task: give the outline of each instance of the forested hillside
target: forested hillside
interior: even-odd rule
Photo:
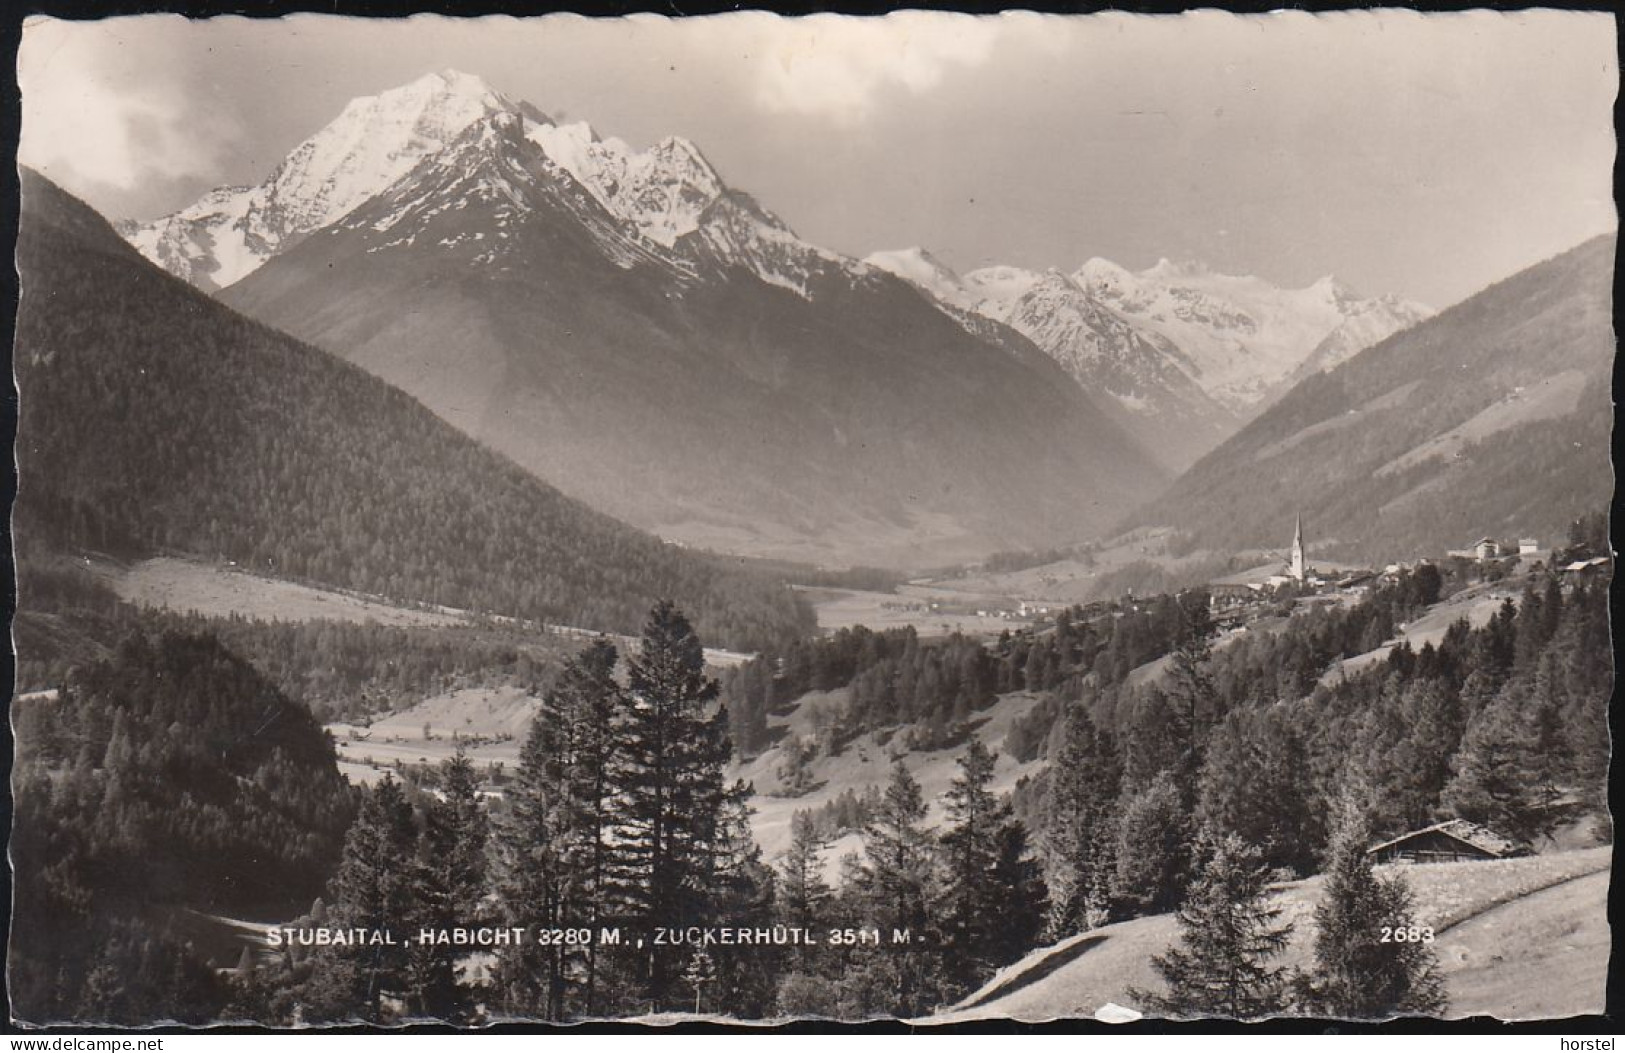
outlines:
[[[307,711],[289,702],[257,672],[208,637],[135,634],[110,659],[82,668],[69,678],[58,696],[20,700],[13,712],[17,738],[16,817],[11,848],[17,882],[9,975],[16,1012],[26,1019],[148,1022],[168,1016],[184,1020],[211,1020],[229,995],[186,943],[186,912],[195,910],[241,917],[284,917],[311,904],[332,871],[353,812],[349,791],[337,772],[331,743]]]
[[[21,400],[17,529],[57,545],[129,554],[174,550],[235,562],[262,573],[346,587],[407,602],[422,602],[628,632],[655,598],[669,596],[687,604],[708,642],[747,650],[787,641],[811,629],[812,615],[773,578],[704,554],[683,551],[585,508],[443,423],[412,399],[360,370],[234,313],[143,260],[88,208],[37,175],[25,172],[18,264],[23,286],[15,359]]]
[[[1482,535],[1558,539],[1575,510],[1602,507],[1613,489],[1609,449],[1613,420],[1611,385],[1615,343],[1610,321],[1616,238],[1609,234],[1528,269],[1353,357],[1332,371],[1312,376],[1184,475],[1133,519],[1137,525],[1167,525],[1182,532],[1182,549],[1231,550],[1279,546],[1282,525],[1300,511],[1322,555],[1383,562],[1463,547]]]

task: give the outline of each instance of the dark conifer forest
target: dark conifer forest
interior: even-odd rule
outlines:
[[[430,604],[633,633],[644,610],[661,595],[683,601],[715,644],[752,650],[798,637],[812,628],[811,614],[775,573],[755,573],[735,561],[672,547],[573,501],[440,421],[409,396],[323,352],[244,318],[143,260],[88,208],[33,173],[26,173],[18,260],[24,274],[15,355],[21,403],[17,454],[23,478],[16,527],[57,547],[127,555],[184,552],[277,577],[348,588],[406,603]]]
[[[321,894],[355,809],[351,792],[336,770],[331,742],[306,709],[289,702],[268,681],[210,637],[137,634],[128,638],[110,659],[74,671],[56,696],[19,700],[13,710],[18,748],[14,778],[16,817],[11,847],[16,885],[11,967],[12,994],[17,1012],[29,1021],[84,1020],[137,1023],[169,1018],[200,1023],[217,1015],[230,994],[189,944],[187,919],[195,912],[259,919],[289,916]]]

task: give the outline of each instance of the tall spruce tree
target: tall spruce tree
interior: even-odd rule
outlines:
[[[772,925],[776,916],[777,887],[772,870],[765,863],[751,832],[749,799],[753,792],[750,785],[738,780],[725,790],[713,829],[707,841],[704,880],[710,924],[725,929],[761,929]],[[739,944],[713,947],[710,952],[715,968],[715,980],[710,996],[714,1010],[754,1019],[770,1013],[786,953],[775,944]]]
[[[959,761],[960,773],[952,782],[945,798],[949,826],[940,839],[944,881],[938,912],[943,932],[945,970],[949,980],[963,992],[1028,948],[1025,942],[1036,933],[1044,910],[1044,889],[1027,854],[1026,833],[1007,802],[1000,801],[989,789],[995,770],[995,759],[978,738],[973,737]]]
[[[482,903],[486,889],[486,856],[489,822],[479,799],[479,778],[466,753],[461,748],[441,766],[441,796],[428,800],[418,859],[413,869],[414,928],[449,929],[482,925]],[[476,1002],[470,989],[457,978],[456,962],[465,951],[452,943],[414,940],[408,949],[407,983],[409,1009],[415,1014],[461,1022],[470,1019]]]
[[[612,837],[617,817],[613,768],[619,747],[618,728],[626,702],[614,675],[619,656],[613,644],[600,639],[567,661],[533,720],[510,794],[510,814],[499,832],[504,870],[500,890],[506,924],[552,928],[596,928],[613,909],[608,879]],[[599,965],[595,940],[583,945],[528,940],[502,952],[497,970],[506,1011],[558,1020],[576,1012],[595,1014]]]
[[[925,826],[927,811],[920,786],[900,758],[895,764],[877,811],[869,817],[863,828],[864,858],[848,866],[848,892],[853,901],[854,920],[877,928],[888,943],[880,954],[866,953],[848,960],[842,983],[844,1012],[849,1015],[917,1016],[939,1004],[944,993],[939,940],[931,920],[939,881],[933,835]],[[903,942],[890,942],[894,932],[907,935]]]
[[[1111,735],[1098,729],[1081,705],[1067,710],[1062,743],[1049,768],[1043,852],[1050,903],[1047,932],[1058,940],[1104,922],[1109,915],[1111,887],[1116,865],[1116,805],[1121,785],[1121,767]]]
[[[1536,727],[1532,726],[1527,687],[1519,681],[1509,682],[1491,703],[1477,713],[1469,723],[1452,764],[1454,774],[1442,793],[1442,804],[1446,812],[1487,825],[1503,833],[1530,841],[1549,830],[1555,818],[1550,806],[1558,793],[1550,777],[1549,760],[1540,753]]]
[[[1185,592],[1174,598],[1175,614],[1174,644],[1166,677],[1166,694],[1175,714],[1175,728],[1181,742],[1181,759],[1174,773],[1187,807],[1194,807],[1196,778],[1201,766],[1208,732],[1222,715],[1219,711],[1221,699],[1211,675],[1212,639],[1215,629],[1211,616],[1208,595],[1204,592]]]
[[[1283,1012],[1288,1006],[1289,984],[1284,969],[1270,965],[1288,946],[1292,925],[1277,923],[1282,911],[1268,904],[1268,872],[1256,850],[1229,834],[1215,844],[1178,913],[1180,943],[1151,961],[1168,986],[1165,994],[1135,992],[1155,1011],[1178,1017],[1222,1017],[1253,1020]]]
[[[1273,708],[1243,708],[1227,714],[1210,736],[1198,785],[1197,820],[1215,839],[1229,833],[1257,848],[1264,863],[1272,867],[1289,867],[1300,874],[1312,873],[1316,850],[1324,840],[1324,828],[1319,825],[1302,759],[1307,750],[1283,713]]]
[[[629,661],[629,703],[619,733],[620,762],[615,769],[621,815],[613,843],[615,878],[627,920],[635,929],[651,933],[655,927],[707,924],[715,912],[715,890],[707,886],[725,799],[722,772],[730,753],[727,710],[713,706],[718,694],[718,683],[706,675],[702,645],[685,616],[668,600],[655,606],[642,632],[638,654]],[[677,1008],[682,1003],[675,984],[687,962],[675,954],[665,954],[648,939],[633,968],[643,996],[650,1004]]]
[[[1343,1018],[1373,1019],[1405,1014],[1441,1015],[1448,1004],[1435,956],[1429,944],[1409,937],[1417,930],[1409,887],[1397,877],[1384,880],[1375,875],[1368,849],[1371,837],[1370,819],[1360,801],[1367,793],[1351,787],[1339,800],[1324,889],[1316,911],[1315,970],[1301,985],[1305,1001],[1316,1013]]]
[[[1148,787],[1124,800],[1117,828],[1116,863],[1112,896],[1125,909],[1135,913],[1156,913],[1171,910],[1180,902],[1189,875],[1191,828],[1172,773],[1164,772],[1155,777]]]
[[[779,864],[778,922],[788,926],[816,930],[827,920],[832,889],[824,877],[823,853],[828,843],[812,812],[798,809],[791,818],[791,843]]]
[[[883,794],[879,811],[870,817],[863,828],[865,861],[858,875],[872,922],[883,927],[923,930],[930,920],[929,904],[936,884],[935,861],[931,836],[924,826],[927,813],[921,788],[900,758],[893,765],[891,778]]]
[[[387,774],[382,782],[364,794],[362,806],[346,837],[341,863],[333,880],[329,924],[336,929],[393,932],[414,913],[412,881],[417,839],[412,810],[400,784]],[[358,1015],[372,1023],[385,1022],[385,997],[399,997],[406,989],[406,947],[400,935],[393,944],[369,941],[324,949],[317,957],[307,987],[306,1007],[323,1007],[323,1012],[310,1014],[336,1020]]]

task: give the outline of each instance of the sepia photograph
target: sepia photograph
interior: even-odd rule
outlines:
[[[1342,12],[616,16],[26,16],[20,27],[15,341],[9,991],[11,1028],[544,1026],[602,1024],[808,1027],[884,1020],[944,1031],[997,1024],[1166,1027],[1172,1022],[1554,1021],[1600,1016],[1609,1005],[1610,747],[1617,26],[1603,11]]]

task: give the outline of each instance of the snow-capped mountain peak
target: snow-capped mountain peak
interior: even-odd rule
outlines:
[[[191,206],[147,223],[126,227],[126,236],[148,258],[205,289],[220,288],[235,282],[312,231],[332,223],[406,174],[422,159],[441,150],[479,119],[497,113],[519,114],[519,107],[476,76],[444,69],[380,93],[351,100],[334,120],[293,149],[266,181],[254,187],[228,188],[211,192]]]
[[[1190,356],[1204,389],[1237,413],[1250,412],[1301,374],[1300,369],[1312,359],[1330,365],[1431,313],[1421,306],[1364,298],[1331,274],[1301,289],[1283,288],[1255,275],[1227,275],[1197,261],[1174,262],[1165,258],[1138,274],[1104,260],[1090,260],[1073,277],[1109,307],[1165,336]]]
[[[959,275],[928,251],[918,246],[912,246],[904,249],[877,251],[863,258],[863,263],[888,272],[906,280],[952,305],[966,309],[973,309],[975,300]]]
[[[995,265],[977,269],[964,275],[964,283],[984,299],[1005,304],[1013,302],[1041,280],[1042,273],[1009,265]]]
[[[1112,261],[1099,257],[1091,257],[1072,276],[1075,282],[1086,289],[1092,286],[1109,287],[1120,287],[1133,281],[1134,276],[1126,269]]]
[[[527,135],[610,211],[634,225],[644,237],[670,249],[678,238],[697,230],[703,214],[727,189],[715,170],[691,141],[669,136],[641,153],[619,138],[600,138],[585,122],[567,125],[533,122],[527,126]]]
[[[1143,273],[1144,277],[1162,280],[1200,279],[1214,274],[1208,265],[1200,261],[1189,259],[1176,261],[1166,257],[1160,257],[1156,264]]]
[[[1306,373],[1326,369],[1431,314],[1428,308],[1392,297],[1364,298],[1331,274],[1301,289],[1281,288],[1258,276],[1223,274],[1201,261],[1163,259],[1139,273],[1097,256],[1070,274],[1002,265],[979,268],[958,279],[919,248],[871,255],[866,261],[904,277],[952,307],[1012,326],[1057,360],[1090,391],[1109,395],[1148,429],[1173,421],[1170,433],[1146,432],[1154,447],[1168,445],[1176,468],[1193,459]]]

